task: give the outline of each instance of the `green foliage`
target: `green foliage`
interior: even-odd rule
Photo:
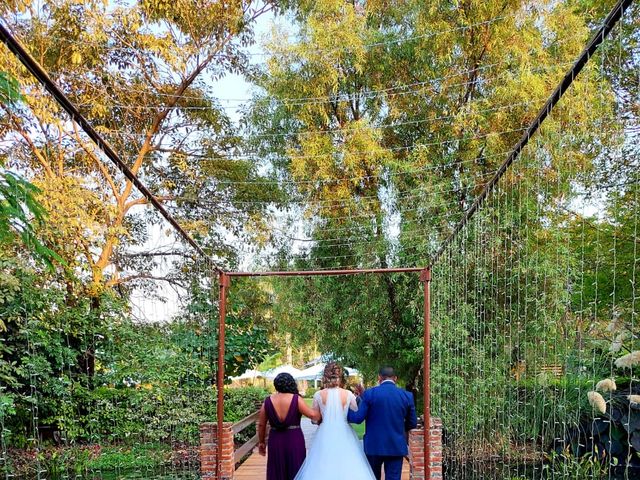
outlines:
[[[319,389],[313,388],[314,387],[310,387],[306,389],[305,396],[307,398],[312,398]]]
[[[330,278],[290,279],[274,282],[278,295],[275,306],[280,330],[292,332],[302,341],[315,341],[320,351],[333,351],[343,359],[346,364],[355,365],[372,380],[380,366],[391,358],[402,379],[408,381],[413,379],[419,369],[421,354],[421,339],[414,334],[420,328],[421,306],[419,302],[420,286],[416,275],[393,275],[388,277],[366,276]],[[305,263],[300,263],[297,268],[305,269]],[[412,299],[406,303],[400,299]]]
[[[609,467],[605,464],[600,452],[594,452],[594,454],[586,454],[582,456],[574,456],[568,451],[561,454],[553,453],[549,455],[548,462],[544,467],[544,471],[553,478],[570,476],[576,478],[610,478]],[[613,461],[611,466],[616,466],[617,462]]]
[[[225,267],[236,265],[240,242],[277,249],[270,266],[294,269],[427,264],[436,247],[463,214],[581,48],[612,1],[465,1],[345,2],[341,0],[285,2],[295,35],[274,30],[266,65],[253,68],[241,49],[254,41],[253,21],[272,6],[245,2],[142,0],[113,5],[97,0],[11,1],[0,6],[3,16],[75,102],[213,258],[225,258]],[[167,444],[195,444],[199,422],[215,420],[216,392],[212,387],[217,361],[217,310],[210,268],[181,251],[163,281],[179,290],[182,310],[171,321],[133,322],[130,293],[161,296],[161,290],[149,283],[166,252],[140,252],[157,222],[138,207],[147,203],[99,154],[6,49],[0,55],[0,154],[4,163],[28,172],[32,183],[7,172],[0,179],[0,414],[3,442],[19,448],[34,447],[33,410],[37,405],[40,426],[59,432],[66,447],[46,449],[37,460],[53,475],[77,460],[77,468],[146,468],[169,461]],[[618,48],[589,63],[517,164],[452,247],[433,273],[432,410],[443,419],[455,454],[502,455],[532,445],[544,448],[587,409],[584,392],[609,369],[618,351],[638,349],[636,288],[638,195],[637,142],[621,138],[637,124],[637,105],[617,98],[637,98],[637,34],[624,24]],[[232,282],[224,365],[229,375],[282,360],[273,351],[291,349],[298,358],[328,351],[372,377],[380,364],[393,363],[404,380],[419,383],[422,354],[422,289],[415,275]],[[260,90],[242,121],[248,145],[208,84],[231,72],[247,74]],[[308,248],[288,250],[289,232],[270,231],[272,215],[267,203],[304,212],[308,221],[291,225],[305,232]],[[265,391],[226,390],[226,420],[237,420],[256,408]],[[50,245],[60,245],[65,271],[42,270],[15,240],[16,235],[51,263]],[[593,215],[570,210],[590,194],[600,199]],[[72,444],[107,444],[102,456],[66,449]],[[576,474],[597,474],[595,467],[576,459]],[[541,371],[560,364],[562,379]]]
[[[10,458],[9,470],[3,472],[3,465],[0,465],[0,472],[7,474],[29,477],[44,472],[48,477],[59,478],[70,475],[77,476],[83,476],[96,472],[147,470],[159,469],[171,465],[173,454],[170,445],[149,443],[140,445],[68,446],[63,447],[49,446],[41,448],[38,452],[24,451],[12,451]]]
[[[164,443],[192,445],[197,443],[199,424],[216,418],[216,392],[213,386],[217,344],[211,312],[200,323],[194,309],[185,316],[164,324],[135,323],[130,320],[127,306],[117,297],[105,293],[97,306],[94,299],[74,297],[72,288],[52,283],[56,272],[38,271],[14,258],[0,257],[3,266],[0,278],[0,313],[6,333],[0,346],[0,375],[2,379],[0,413],[3,429],[2,440],[11,446],[20,448],[33,447],[29,439],[33,437],[31,414],[33,381],[37,377],[39,424],[59,433],[65,443]],[[229,350],[235,357],[229,361],[229,370],[242,369],[261,360],[261,331],[248,326],[250,321],[238,314],[230,317]],[[267,392],[259,389],[228,390],[225,414],[226,420],[235,421],[254,411]],[[41,460],[52,471],[72,457],[65,452],[51,451]],[[85,357],[87,351],[94,352],[90,358]],[[91,359],[89,371],[85,365]]]
[[[351,3],[333,0],[299,3],[294,9],[297,34],[293,39],[276,29],[267,45],[271,57],[254,80],[265,92],[256,99],[245,120],[257,151],[271,157],[276,177],[296,183],[288,189],[292,200],[301,202],[310,221],[303,227],[310,241],[303,253],[292,253],[283,248],[273,266],[291,269],[366,266],[426,266],[434,249],[462,215],[531,118],[531,105],[542,104],[565,70],[562,65],[573,60],[588,39],[592,10],[586,16],[582,6],[570,3],[470,1],[452,8],[448,2],[406,2],[390,7],[379,2]],[[420,370],[422,317],[421,288],[414,276],[399,275],[377,278],[333,278],[274,281],[280,340],[286,332],[294,332],[293,345],[309,343],[356,364],[371,377],[380,364],[393,361],[404,380],[415,381]],[[597,119],[612,114],[611,85],[593,68],[588,68],[572,88],[579,94],[565,99],[544,130],[542,141],[554,159],[552,167],[543,171],[543,179],[563,178],[561,195],[568,191],[567,172],[591,168],[598,158],[591,146],[615,144],[615,138],[597,139]],[[532,268],[540,277],[553,260],[550,253]],[[328,100],[295,102],[292,98]],[[512,217],[512,234],[519,219]],[[399,235],[389,226],[398,223]],[[563,304],[558,296],[553,309]],[[571,132],[562,126],[571,123]],[[535,212],[535,201],[528,208]]]
[[[23,100],[23,98],[18,81],[12,76],[5,72],[0,72],[0,103],[8,105],[13,105]]]
[[[42,205],[38,202],[36,197],[40,190],[32,184],[12,172],[5,171],[0,173],[0,244],[6,244],[11,242],[15,239],[16,235],[20,237],[24,245],[31,249],[38,259],[42,261],[52,269],[54,261],[63,262],[62,258],[54,251],[46,246],[37,236],[35,226],[42,226],[46,219],[47,215]]]
[[[129,470],[135,469],[146,470],[151,470],[165,465],[171,461],[171,448],[165,444],[144,444],[142,445],[137,445],[105,447],[101,448],[99,453],[96,458],[86,462],[86,469],[89,471],[100,471]]]
[[[3,380],[0,393],[11,396],[15,405],[15,415],[5,419],[5,425],[11,432],[12,443],[21,444],[33,436],[29,419],[34,398],[31,390],[34,378],[38,378],[38,392],[37,403],[42,424],[56,424],[63,414],[70,423],[65,425],[74,436],[83,434],[86,427],[77,412],[79,407],[86,408],[87,399],[82,397],[90,387],[91,365],[87,352],[91,347],[100,346],[102,342],[94,337],[94,332],[101,329],[104,324],[114,321],[123,310],[122,304],[114,297],[106,295],[102,298],[100,308],[92,308],[92,299],[74,297],[71,286],[52,283],[57,273],[49,270],[41,271],[18,258],[7,257],[7,253],[0,251],[0,263],[2,267],[0,278],[0,314],[5,332],[0,348],[0,376]],[[77,403],[71,403],[74,396]]]
[[[163,386],[150,388],[145,385],[140,387],[124,387],[102,386],[89,393],[85,392],[92,405],[88,418],[84,419],[89,426],[89,445],[72,446],[82,438],[71,439],[72,429],[64,431],[69,445],[59,446],[43,446],[35,453],[30,450],[11,450],[7,473],[27,475],[33,474],[38,466],[53,476],[73,472],[80,474],[95,471],[150,469],[175,465],[183,451],[189,456],[193,456],[199,444],[199,424],[216,420],[216,390],[210,386],[192,387]],[[235,422],[256,411],[268,393],[262,389],[249,387],[225,390],[225,420]],[[5,432],[4,438],[10,446],[17,447],[10,432]],[[256,432],[247,429],[244,440],[248,440]],[[71,406],[76,416],[80,403]],[[8,410],[6,418],[11,419],[12,412]],[[71,416],[71,412],[59,412],[66,414],[67,418]],[[4,473],[4,465],[0,465],[0,472]]]
[[[267,393],[264,389],[256,387],[244,387],[240,388],[229,388],[225,390],[225,420],[233,422],[240,420],[249,414],[254,412],[259,409],[260,405],[267,395]]]
[[[24,245],[31,249],[39,259],[43,261],[52,269],[54,261],[62,261],[61,257],[43,243],[37,236],[35,230],[37,226],[42,226],[46,219],[46,211],[38,201],[36,196],[41,192],[38,188],[13,172],[1,170],[0,175],[0,245],[12,242],[16,236],[20,237]],[[17,80],[8,73],[0,71],[0,103],[7,108],[14,107],[24,100]],[[1,161],[0,168],[5,163]],[[3,326],[0,322],[0,331]]]

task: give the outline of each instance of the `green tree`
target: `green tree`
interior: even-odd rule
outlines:
[[[127,161],[132,171],[153,187],[155,194],[212,255],[230,258],[234,251],[222,230],[242,236],[246,225],[256,225],[253,231],[260,231],[260,212],[241,202],[250,198],[270,198],[271,190],[259,184],[261,178],[252,162],[233,159],[238,150],[238,140],[232,124],[209,85],[215,78],[245,70],[248,61],[242,49],[253,41],[252,29],[256,19],[273,8],[269,3],[258,5],[253,2],[168,2],[140,1],[124,6],[91,0],[79,1],[18,2],[3,6],[7,13],[24,12],[20,15],[8,15],[10,27],[98,130]],[[144,243],[150,226],[160,219],[143,215],[147,200],[137,195],[131,183],[119,175],[81,131],[37,85],[8,50],[0,51],[0,67],[23,84],[25,109],[11,109],[4,105],[0,111],[5,158],[10,162],[33,173],[33,182],[41,191],[39,199],[50,214],[48,237],[61,239],[62,255],[71,268],[81,268],[88,278],[86,293],[97,296],[103,287],[148,282],[154,263],[165,255],[130,256],[129,246]],[[213,211],[196,201],[203,197],[224,206]]]
[[[39,258],[52,267],[52,261],[61,259],[55,253],[44,245],[36,236],[34,223],[39,224],[45,221],[46,214],[43,208],[36,199],[39,190],[33,185],[15,173],[3,170],[0,173],[0,245],[13,242],[16,236],[19,236],[24,244],[32,248]],[[11,76],[4,72],[0,72],[0,103],[7,108],[15,108],[23,99],[18,82]],[[0,163],[0,169],[4,164]],[[0,330],[2,324],[0,320]]]
[[[254,79],[265,92],[256,99],[246,121],[256,149],[271,159],[275,178],[284,179],[292,204],[307,213],[305,228],[309,240],[301,255],[283,251],[281,266],[324,268],[355,266],[426,266],[435,247],[446,237],[501,162],[589,38],[591,21],[580,4],[512,1],[429,2],[403,2],[391,8],[384,2],[351,2],[326,0],[300,3],[295,8],[295,35],[289,41],[285,32],[276,31],[267,46],[271,54],[265,68]],[[298,292],[299,302],[311,304],[299,321],[317,328],[321,347],[371,366],[394,359],[410,381],[418,374],[422,353],[417,333],[421,328],[420,289],[415,281],[387,276],[364,282],[359,279],[325,279],[307,282]],[[563,197],[570,187],[567,171],[589,170],[596,157],[590,148],[597,140],[598,118],[612,114],[611,85],[600,77],[597,66],[590,65],[572,87],[575,94],[564,99],[541,135],[553,165],[543,172],[547,179],[561,178],[564,184],[555,194]],[[346,325],[338,336],[337,325]],[[283,233],[282,243],[292,238]]]

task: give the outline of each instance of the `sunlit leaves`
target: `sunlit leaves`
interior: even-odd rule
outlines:
[[[239,141],[233,124],[211,89],[211,82],[230,72],[242,72],[247,62],[240,48],[252,42],[253,20],[270,7],[249,2],[149,1],[115,4],[98,0],[64,0],[33,4],[25,15],[13,17],[10,27],[99,132],[154,192],[206,247],[224,250],[230,259],[234,249],[221,232],[220,225],[238,235],[264,237],[264,226],[254,221],[259,207],[245,209],[243,200],[269,199],[273,189],[234,188],[236,182],[243,185],[261,177],[250,163],[228,161],[238,153]],[[143,210],[135,207],[146,204],[96,147],[67,116],[7,50],[0,51],[0,68],[19,80],[24,88],[25,108],[2,116],[3,152],[13,164],[34,174],[48,206],[56,206],[56,222],[50,222],[51,235],[68,247],[69,262],[89,273],[98,284],[105,278],[116,283],[135,274],[144,265],[129,263],[125,254],[117,263],[122,275],[113,275],[114,256],[145,240],[149,225],[141,224]],[[212,211],[211,204],[199,205],[199,199],[224,205]],[[251,225],[250,234],[242,229],[245,222]]]
[[[22,100],[23,99],[22,94],[20,90],[20,86],[17,80],[6,72],[0,72],[0,103],[10,105],[12,105]]]
[[[585,5],[565,2],[480,1],[456,2],[354,2],[324,1],[299,3],[292,32],[274,31],[267,47],[271,55],[257,82],[266,92],[256,103],[251,119],[255,133],[269,133],[255,142],[266,152],[277,152],[274,166],[284,178],[296,181],[295,192],[312,219],[307,229],[312,240],[307,251],[291,260],[297,267],[380,266],[390,262],[399,265],[427,264],[433,251],[448,234],[504,160],[584,46],[591,33],[594,11],[585,16]],[[613,116],[614,92],[594,61],[582,73],[537,137],[540,155],[546,158],[545,168],[528,178],[518,175],[503,180],[504,189],[526,188],[535,197],[536,179],[552,182],[559,188],[538,193],[550,205],[572,194],[571,172],[590,170],[602,147],[617,145],[618,133],[603,135],[598,122]],[[368,362],[378,347],[376,334],[383,323],[374,312],[353,306],[366,301],[360,292],[327,280],[328,285],[311,291],[296,290],[301,304],[312,304],[301,313],[303,331],[318,321],[324,327],[319,335],[326,349],[335,344],[340,353],[354,352],[350,346],[343,346],[331,329],[343,324],[357,341],[361,361]],[[417,324],[420,311],[418,299],[395,284],[375,286],[376,311]],[[410,363],[420,359],[409,328],[406,332]],[[364,319],[370,339],[347,317],[352,313]],[[398,237],[386,229],[390,221],[398,221]],[[538,228],[538,218],[528,228]]]

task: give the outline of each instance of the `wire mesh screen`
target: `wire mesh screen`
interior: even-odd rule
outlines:
[[[172,39],[133,12],[114,16],[91,12],[98,4],[69,1],[69,11],[90,10],[75,21],[101,33],[95,42],[43,22],[30,25],[28,13],[16,13],[8,20],[37,53],[46,38],[74,48],[49,50],[55,58],[70,57],[70,69],[52,72],[73,100],[189,232],[227,268],[247,261],[251,268],[348,268],[422,266],[490,179],[532,118],[533,110],[553,89],[592,29],[591,2],[550,15],[561,2],[470,3],[478,19],[457,8],[424,6],[433,19],[406,38],[403,11],[393,12],[389,41],[373,41],[381,32],[363,30],[354,52],[367,51],[371,66],[392,65],[383,71],[337,66],[340,89],[308,93],[310,82],[279,78],[279,71],[297,71],[302,58],[286,52],[306,52],[310,72],[328,70],[320,60],[334,52],[303,41],[266,56],[276,68],[246,119],[260,112],[257,126],[238,127],[220,104],[217,85],[207,81],[237,69],[246,54],[229,46],[231,57],[211,55],[208,41],[195,40],[187,50],[179,29]],[[432,413],[443,421],[445,474],[450,479],[589,478],[639,476],[640,414],[638,317],[638,73],[637,29],[632,18],[613,33],[480,208],[448,245],[433,267]],[[216,420],[217,288],[214,266],[177,241],[148,250],[150,239],[166,239],[159,216],[144,208],[148,203],[19,64],[7,50],[0,51],[1,64],[24,83],[24,105],[2,104],[0,162],[32,174],[48,217],[43,242],[60,250],[59,275],[51,274],[36,256],[47,257],[42,244],[28,250],[9,243],[0,253],[0,475],[9,478],[189,478],[198,476],[198,425]],[[231,377],[253,367],[273,349],[261,325],[283,324],[308,340],[324,329],[324,347],[360,361],[370,372],[381,358],[395,362],[414,382],[421,367],[421,292],[414,281],[397,275],[382,279],[252,286],[233,280],[228,318],[226,372]],[[265,390],[250,388],[225,391],[225,421],[235,421],[254,411]],[[29,206],[29,189],[0,179],[0,208],[12,197]],[[251,23],[264,9],[260,7],[230,22],[230,32]],[[234,36],[204,26],[193,30],[215,41]],[[279,319],[263,309],[280,297]],[[344,8],[360,10],[377,2],[346,2]],[[397,65],[394,45],[410,45]],[[254,35],[248,31],[236,39],[242,44]],[[0,88],[11,83],[2,70]],[[168,50],[159,53],[154,34]],[[311,17],[310,26],[326,24]]]
[[[2,447],[0,469],[3,478],[196,478],[199,473],[200,424],[216,419],[215,375],[217,358],[217,283],[215,272],[208,262],[190,259],[180,266],[188,274],[173,279],[185,289],[179,291],[151,285],[141,286],[128,294],[126,303],[117,293],[105,292],[92,297],[73,296],[62,286],[51,286],[36,293],[29,288],[40,289],[39,280],[23,277],[15,295],[24,297],[23,308],[2,319],[10,335],[2,344],[4,359],[13,359],[12,375],[3,378],[0,412]],[[241,412],[230,415],[231,420],[244,416],[244,409],[253,412],[258,395],[252,397],[246,391],[230,399],[230,406]],[[28,275],[8,267],[6,275]]]
[[[637,478],[640,472],[640,390],[637,368],[640,357],[638,334],[638,217],[640,212],[636,129],[630,128],[628,113],[637,100],[637,83],[623,85],[616,69],[627,55],[628,38],[619,30],[561,103],[560,108],[576,111],[574,122],[560,121],[552,114],[473,217],[446,248],[433,269],[433,311],[432,374],[433,415],[443,418],[446,477],[451,478]],[[606,113],[588,128],[580,115],[595,108],[591,102],[600,102],[599,110],[614,98]]]

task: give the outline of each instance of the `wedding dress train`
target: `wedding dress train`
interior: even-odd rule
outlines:
[[[358,410],[354,395],[349,391],[346,405],[343,407],[339,388],[330,388],[327,393],[326,404],[322,402],[321,392],[317,392],[314,396],[314,407],[319,406],[322,414],[322,422],[318,429],[305,461],[294,480],[376,480],[363,450],[362,444],[353,429],[347,421],[347,414],[349,409]]]

